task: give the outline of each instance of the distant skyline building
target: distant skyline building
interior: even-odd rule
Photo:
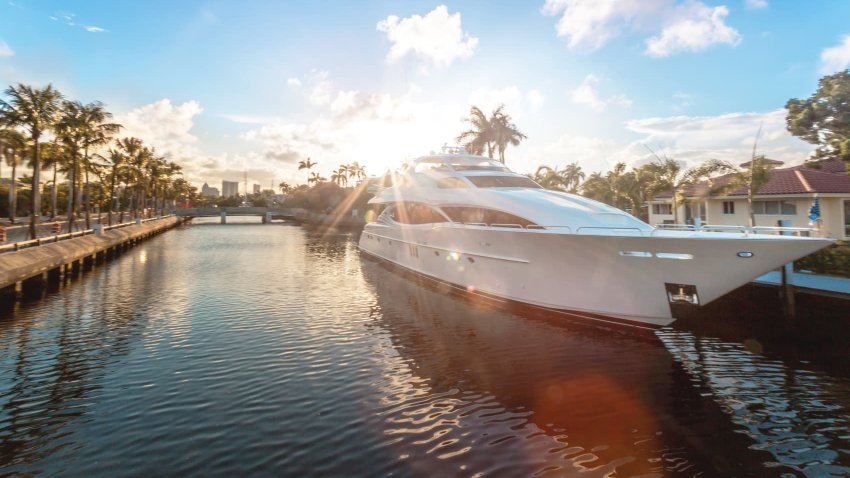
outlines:
[[[261,192],[261,188],[260,184],[253,184],[253,192],[254,194],[258,194]]]
[[[220,196],[220,192],[218,188],[211,187],[206,183],[204,183],[201,190],[201,195],[205,197],[216,197]]]
[[[232,181],[222,180],[222,196],[224,197],[239,196],[239,181]]]

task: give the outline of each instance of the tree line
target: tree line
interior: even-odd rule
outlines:
[[[119,221],[123,221],[125,210],[137,217],[164,210],[168,201],[174,202],[178,198],[193,198],[197,192],[181,175],[181,166],[169,160],[140,139],[132,137],[116,138],[122,126],[112,120],[113,116],[99,100],[87,104],[67,98],[50,84],[42,88],[18,83],[4,90],[5,98],[0,98],[0,153],[11,170],[8,207],[9,218],[14,224],[17,213],[20,186],[29,186],[30,237],[36,237],[36,226],[44,213],[53,219],[62,212],[67,216],[69,232],[82,210],[87,228],[91,228],[91,209],[108,210],[108,223],[112,224],[114,212],[119,211]],[[50,195],[50,205],[42,204],[42,172],[53,176],[43,184]],[[31,176],[16,176],[20,167],[30,168]],[[60,174],[68,184],[59,184]],[[65,205],[59,204],[62,195]]]

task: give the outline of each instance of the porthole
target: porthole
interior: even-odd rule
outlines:
[[[439,251],[434,251],[435,256],[439,256],[439,254],[440,256]]]
[[[470,263],[474,263],[475,261],[473,257],[467,257],[467,259]]]
[[[742,251],[737,253],[737,256],[743,258],[752,258],[754,255],[754,253],[749,251]]]

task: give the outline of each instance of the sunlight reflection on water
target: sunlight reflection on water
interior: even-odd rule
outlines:
[[[417,281],[359,256],[354,237],[344,234],[320,236],[290,225],[200,223],[160,235],[110,263],[95,268],[40,301],[17,307],[0,325],[0,473],[5,474],[133,474],[405,476],[570,476],[575,475],[710,476],[850,473],[848,421],[850,381],[807,365],[755,353],[747,345],[668,328],[655,335],[635,335],[506,310],[449,293],[446,288]]]

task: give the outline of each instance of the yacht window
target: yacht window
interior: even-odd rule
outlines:
[[[519,226],[523,227],[536,226],[533,222],[518,216],[504,212],[487,208],[465,207],[442,207],[443,212],[454,222],[466,224],[473,224],[486,225],[496,227],[514,227]]]
[[[466,176],[470,181],[478,187],[483,188],[508,187],[535,188],[540,188],[542,187],[529,178],[521,176]]]
[[[420,173],[433,170],[443,170],[447,169],[445,165],[442,161],[422,161],[415,164],[414,170],[416,173]]]
[[[493,160],[482,158],[470,158],[456,157],[449,160],[452,167],[455,171],[476,170],[505,171],[509,170],[501,163]]]
[[[448,177],[439,180],[437,184],[437,188],[469,188],[468,184],[460,178],[454,177]]]
[[[423,224],[442,223],[447,222],[445,218],[439,212],[427,205],[419,203],[397,203],[391,210],[390,218],[399,223],[406,224]]]
[[[386,208],[386,204],[370,204],[367,208],[366,218],[367,222],[371,222],[375,221],[379,217],[380,217]]]

